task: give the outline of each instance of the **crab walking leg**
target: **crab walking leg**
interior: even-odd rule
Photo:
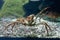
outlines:
[[[51,30],[50,26],[46,23],[45,22],[45,26],[49,28],[50,32]]]
[[[45,8],[39,12],[36,16],[36,20],[39,15],[40,17],[40,18],[44,16],[45,15],[44,12],[45,10],[47,14],[49,12],[47,11],[46,10],[51,7],[47,7]],[[41,17],[41,15],[42,15],[42,16]]]
[[[48,27],[49,29],[50,30],[51,30],[50,26],[45,22],[42,22],[35,25],[44,25]]]
[[[13,26],[14,27],[16,23],[12,23],[14,24],[10,27],[12,27],[11,31],[12,30],[13,33]]]
[[[46,30],[47,34],[48,35],[49,35],[47,26],[45,25]]]
[[[3,30],[5,30],[11,25],[13,25],[13,23],[8,24],[6,27],[5,25],[5,29]]]
[[[11,26],[13,30],[14,25],[20,23],[18,22],[13,22],[11,23],[4,27],[6,28],[3,30],[7,30],[8,27]]]
[[[46,22],[42,22],[35,25],[45,25],[45,27],[48,35],[48,27],[51,32],[51,29],[47,23]]]

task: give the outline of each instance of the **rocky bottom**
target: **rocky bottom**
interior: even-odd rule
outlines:
[[[12,19],[10,18],[2,18],[0,21],[0,37],[32,37],[45,38],[60,38],[60,23],[58,22],[54,22],[46,21],[45,19],[45,22],[49,25],[52,30],[53,31],[49,31],[49,35],[47,35],[45,27],[45,25],[41,25],[33,26],[25,26],[21,24],[15,25],[13,29],[13,31],[12,33],[11,26],[9,26],[7,30],[4,30],[5,26],[9,23],[10,23]],[[37,20],[37,22],[38,22],[38,21]]]

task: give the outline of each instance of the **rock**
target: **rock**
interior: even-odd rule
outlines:
[[[42,38],[54,38],[59,37],[60,39],[60,29],[59,31],[60,27],[59,23],[60,25],[60,23],[50,22],[51,21],[42,20],[44,21],[51,27],[52,31],[49,31],[49,36],[47,36],[45,26],[43,25],[31,26],[33,27],[29,26],[26,26],[19,24],[18,25],[16,24],[13,29],[13,33],[12,31],[10,27],[12,26],[9,26],[8,29],[9,30],[4,30],[4,28],[5,26],[4,27],[4,23],[5,25],[9,23],[12,22],[10,21],[15,19],[8,18],[6,19],[7,18],[3,19],[3,17],[1,22],[0,20],[0,27],[1,25],[0,30],[0,38],[1,36],[4,37],[2,36],[15,37],[26,37],[30,36],[31,37],[35,37],[35,36],[40,38],[44,37]],[[40,21],[36,22],[39,23],[39,22]],[[3,29],[4,31],[3,33]],[[4,20],[4,21],[3,22],[3,20]],[[33,34],[34,34],[34,35],[33,36]]]

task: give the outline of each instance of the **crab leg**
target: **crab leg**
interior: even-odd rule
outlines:
[[[45,25],[45,27],[48,35],[48,27],[51,32],[51,29],[47,23],[46,22],[42,22],[35,25]]]
[[[6,28],[3,30],[6,30],[11,24],[12,26],[11,25],[12,29],[12,31],[15,24],[18,24],[18,22],[13,22],[11,23],[4,27]]]
[[[15,22],[12,26],[12,29],[11,29],[13,33],[13,28],[16,23]]]
[[[50,26],[46,23],[45,22],[45,27],[46,25],[49,29],[50,30],[51,30]]]
[[[7,26],[13,25],[13,23],[8,24],[6,27],[5,25],[5,29],[3,30],[5,30],[9,27]]]
[[[47,35],[49,35],[47,26],[45,24],[46,32],[47,30]]]

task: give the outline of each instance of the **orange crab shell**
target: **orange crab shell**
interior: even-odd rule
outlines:
[[[19,18],[15,21],[21,22],[19,23],[25,24],[25,18]]]
[[[29,22],[30,21],[32,21],[35,15],[34,14],[30,14],[32,15],[27,16],[26,20]]]

